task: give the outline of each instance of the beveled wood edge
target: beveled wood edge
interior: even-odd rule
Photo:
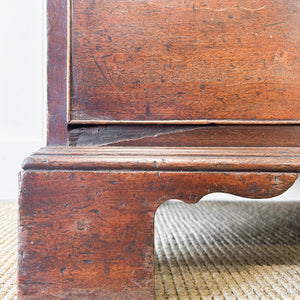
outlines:
[[[44,147],[32,155],[46,154],[51,155],[90,155],[94,156],[103,155],[152,155],[163,155],[167,156],[172,155],[181,155],[179,156],[188,155],[204,155],[209,156],[213,155],[222,156],[264,156],[267,154],[273,156],[300,156],[300,147],[132,147],[120,146],[100,147],[90,146],[62,147],[59,146],[55,147]]]
[[[71,74],[72,70],[72,23],[71,15],[72,11],[73,0],[68,0],[67,7],[67,67],[67,94],[66,115],[66,119],[68,125],[71,119],[71,82],[72,78]]]
[[[271,147],[213,147],[185,148],[163,147],[154,148],[150,147],[52,147],[46,147],[26,158],[23,164],[23,169],[48,170],[121,170],[154,171],[232,171],[243,172],[247,171],[264,172],[300,172],[300,147],[281,148]]]
[[[105,120],[97,119],[85,120],[73,119],[72,120],[70,116],[68,124],[73,125],[98,125],[121,124],[132,124],[157,125],[161,124],[184,125],[210,125],[214,124],[225,125],[230,125],[234,124],[243,125],[295,125],[300,124],[300,120],[257,120],[235,119],[214,119],[208,120],[210,119],[188,120]]]

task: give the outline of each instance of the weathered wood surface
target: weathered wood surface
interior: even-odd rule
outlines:
[[[150,1],[72,0],[72,54],[71,123],[145,122],[197,122],[201,123],[212,122],[300,122],[300,104],[299,71],[300,27],[299,4],[297,0],[267,0],[183,1],[156,0]]]
[[[48,67],[47,71],[48,77],[47,95],[48,103],[48,128],[47,141],[48,145],[67,145],[67,122],[68,84],[68,62],[69,58],[68,47],[68,4],[69,0],[47,0],[48,22]]]
[[[77,170],[143,170],[166,171],[256,171],[271,171],[300,172],[300,148],[258,148],[254,147],[250,148],[217,148],[206,147],[200,148],[155,148],[140,147],[136,148],[120,147],[93,147],[47,147],[24,160],[23,169],[35,169],[62,170],[66,169]]]
[[[281,194],[293,184],[300,169],[299,126],[215,127],[184,126],[154,127],[89,127],[74,128],[67,124],[67,105],[70,105],[70,123],[140,122],[201,123],[211,122],[240,123],[300,123],[299,79],[299,8],[296,0],[222,1],[196,2],[157,0],[152,1],[48,0],[48,145],[115,145],[115,147],[47,147],[26,159],[20,179],[20,195],[18,273],[18,299],[153,299],[153,226],[155,209],[166,200],[175,198],[194,203],[208,193],[221,192],[252,198],[267,198]],[[70,20],[67,13],[71,3]],[[72,100],[68,104],[68,92]]]
[[[153,299],[154,288],[153,273],[153,226],[155,209],[165,200],[175,198],[194,203],[207,194],[213,192],[224,192],[242,196],[258,198],[275,196],[287,190],[297,178],[297,174],[267,173],[167,172],[138,172],[88,171],[24,171],[21,177],[18,264],[18,299]]]
[[[220,125],[216,126],[182,125],[102,125],[98,126],[83,126],[69,129],[69,146],[123,146],[170,147],[300,147],[300,125],[263,125],[259,126],[255,125]]]
[[[174,134],[182,131],[187,133],[191,130],[198,128],[198,126],[190,125],[124,125],[111,125],[89,126],[82,126],[84,125],[78,127],[70,126],[68,134],[68,138],[69,146],[105,146],[116,143],[121,142],[129,142],[134,141],[138,139],[142,139],[146,137],[153,137],[164,136],[168,134]]]

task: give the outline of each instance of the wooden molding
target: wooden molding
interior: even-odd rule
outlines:
[[[83,124],[86,125],[96,125],[119,124],[142,124],[146,125],[153,124],[168,124],[177,125],[175,124],[184,125],[210,125],[214,124],[223,125],[258,125],[256,124],[265,125],[300,125],[300,120],[285,119],[283,120],[276,119],[270,120],[251,120],[235,119],[237,120],[229,119],[224,120],[214,119],[210,119],[212,120],[207,119],[189,120],[145,120],[147,121],[141,120],[137,121],[133,120],[113,120],[83,119],[85,120],[79,119],[71,119],[68,124],[77,125]]]
[[[23,169],[72,170],[142,170],[165,171],[252,171],[285,172],[300,172],[300,147],[283,148],[269,147],[215,147],[185,148],[163,147],[156,148],[144,147],[97,147],[46,147],[24,160]]]

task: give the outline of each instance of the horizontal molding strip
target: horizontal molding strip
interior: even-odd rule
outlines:
[[[72,125],[90,125],[124,124],[147,124],[151,125],[160,124],[172,124],[176,125],[180,124],[189,125],[193,124],[198,125],[209,125],[213,124],[228,125],[236,124],[241,125],[255,125],[259,124],[268,125],[288,125],[286,124],[295,125],[300,125],[300,119],[283,119],[257,120],[235,119],[214,119],[208,120],[210,119],[188,120],[112,120],[90,119],[73,119],[69,118],[68,124]]]
[[[300,172],[300,147],[281,148],[267,147],[250,147],[246,148],[222,147],[208,148],[210,147],[188,148],[160,147],[157,148],[143,147],[46,147],[37,152],[26,159],[22,165],[25,170],[31,169],[62,170],[132,170],[175,171],[258,171],[287,172]]]

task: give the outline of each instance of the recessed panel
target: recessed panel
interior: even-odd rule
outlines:
[[[226,0],[222,1],[204,0],[197,1],[173,0],[73,0],[71,8],[71,64],[70,121],[74,123],[145,122],[153,123],[158,122],[229,122],[297,122],[300,118],[300,64],[299,60],[300,32],[299,0],[266,0],[250,1]]]

